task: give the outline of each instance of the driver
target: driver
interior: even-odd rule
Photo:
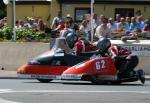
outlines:
[[[68,33],[66,37],[66,41],[69,47],[69,48],[73,49],[74,47],[75,51],[75,54],[79,56],[89,56],[87,57],[91,56],[90,52],[89,54],[86,52],[95,51],[97,48],[91,44],[88,40],[84,39],[78,39],[77,35],[73,33]]]
[[[98,41],[97,46],[98,50],[99,48],[99,53],[103,56],[109,55],[109,57],[110,55],[113,60],[114,58],[114,61],[116,68],[119,72],[120,75],[121,73],[121,76],[129,76],[133,75],[134,72],[130,72],[137,66],[139,59],[138,61],[138,57],[134,55],[131,55],[131,52],[124,48],[123,48],[120,46],[115,45],[111,46],[111,43],[109,39],[105,38],[102,38]]]

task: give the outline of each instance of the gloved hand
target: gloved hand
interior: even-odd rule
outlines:
[[[131,60],[131,55],[129,55],[125,58],[128,60]]]

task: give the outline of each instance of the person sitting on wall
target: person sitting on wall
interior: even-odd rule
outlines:
[[[137,28],[135,30],[129,33],[125,36],[122,36],[121,39],[124,43],[125,42],[128,40],[137,40],[139,35],[140,37],[142,32],[141,29]]]

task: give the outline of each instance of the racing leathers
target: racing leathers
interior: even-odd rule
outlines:
[[[91,52],[96,50],[97,48],[91,44],[88,40],[84,39],[79,39],[75,44],[75,54],[79,56],[85,56],[89,57],[93,55],[92,54]]]
[[[136,55],[132,55],[132,53],[126,49],[121,47],[122,46],[114,46],[116,45],[112,46],[108,49],[108,53],[114,60],[115,65],[117,70],[118,70],[120,74],[122,74],[126,75],[126,76],[130,74],[131,70],[132,72],[133,70],[137,65],[139,61],[138,57]]]

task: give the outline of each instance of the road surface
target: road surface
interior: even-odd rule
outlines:
[[[0,103],[130,103],[150,103],[150,82],[148,81],[143,85],[142,86],[140,82],[127,83],[120,85],[93,85],[89,82],[79,81],[64,81],[56,80],[50,83],[40,83],[36,80],[20,79],[0,79]]]

